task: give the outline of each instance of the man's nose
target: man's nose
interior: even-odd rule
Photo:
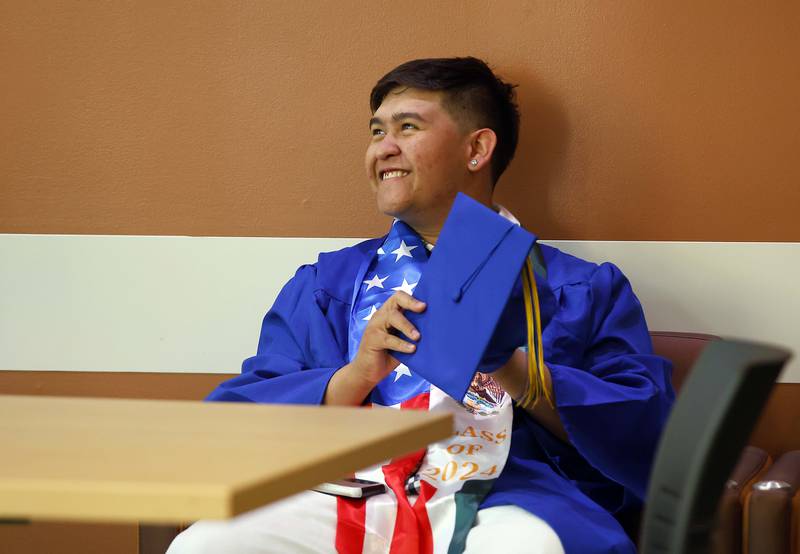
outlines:
[[[400,154],[400,147],[396,140],[388,133],[379,143],[377,153],[378,158],[384,160],[396,155]]]

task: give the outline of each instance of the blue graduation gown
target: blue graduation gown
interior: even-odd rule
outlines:
[[[557,307],[543,334],[545,361],[550,370],[557,409],[572,444],[562,443],[523,411],[515,412],[510,454],[507,465],[480,507],[515,504],[542,518],[557,532],[567,553],[635,552],[634,546],[612,514],[620,514],[641,505],[656,444],[674,398],[670,382],[671,365],[654,354],[642,310],[625,276],[612,264],[595,265],[542,244],[547,277]],[[210,394],[208,400],[283,403],[321,404],[330,377],[347,362],[349,313],[354,297],[354,283],[362,281],[373,255],[384,239],[379,237],[336,252],[320,254],[316,264],[302,266],[288,282],[263,320],[257,355],[244,361],[241,374],[223,383]]]

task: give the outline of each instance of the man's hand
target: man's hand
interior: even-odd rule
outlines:
[[[403,311],[408,310],[419,313],[425,310],[425,304],[402,291],[398,291],[377,310],[370,320],[362,336],[357,355],[351,364],[354,368],[355,373],[364,379],[366,385],[373,387],[397,367],[400,363],[388,352],[396,351],[409,353],[415,351],[416,345],[403,340],[394,333],[395,329],[413,340],[419,340],[419,332],[406,318]]]
[[[501,367],[491,374],[497,383],[506,390],[512,398],[518,399],[524,395],[528,386],[527,352],[517,349],[505,365]],[[557,409],[549,405],[545,400],[541,399],[536,405],[525,410],[527,412],[553,434],[569,444],[569,438],[558,413]],[[545,365],[544,369],[545,377],[545,384],[552,392],[552,382],[549,368]]]
[[[324,404],[349,405],[359,405],[375,386],[400,364],[389,352],[396,351],[409,353],[415,351],[416,345],[400,338],[393,332],[398,331],[415,341],[420,339],[420,334],[404,315],[406,309],[420,314],[425,310],[426,304],[399,290],[383,304],[373,315],[363,333],[357,354],[351,363],[340,368],[330,380],[324,399]]]

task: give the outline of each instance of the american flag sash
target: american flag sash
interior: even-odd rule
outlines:
[[[463,551],[468,531],[473,525],[478,506],[504,467],[509,452],[512,417],[512,400],[488,375],[477,373],[463,401],[455,400],[401,364],[375,388],[369,399],[370,409],[420,409],[453,413],[455,425],[454,435],[427,448],[357,472],[356,477],[384,483],[388,492],[362,500],[337,498],[336,550],[341,553],[382,552],[389,554],[455,553]],[[429,253],[419,236],[403,222],[396,221],[385,241],[377,251],[355,295],[349,324],[349,352],[351,361],[357,352],[361,336],[371,317],[394,292],[401,289],[412,295]]]

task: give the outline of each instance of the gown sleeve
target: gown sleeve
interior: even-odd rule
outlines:
[[[241,374],[220,384],[206,399],[213,401],[227,401],[277,403],[321,404],[330,378],[345,362],[341,346],[341,334],[330,321],[341,320],[342,314],[346,326],[348,306],[316,287],[316,268],[312,264],[301,267],[280,292],[273,306],[263,319],[257,354],[244,361]],[[332,312],[334,317],[327,317]]]
[[[628,281],[616,266],[607,263],[599,266],[584,286],[565,287],[559,294],[561,330],[568,329],[573,356],[564,363],[559,360],[548,361],[557,409],[572,445],[587,462],[608,478],[622,485],[640,499],[644,498],[651,466],[658,440],[674,398],[671,382],[671,363],[653,354],[651,341],[641,306]],[[559,352],[559,344],[554,344],[554,352]],[[581,343],[584,347],[576,350],[575,345]]]

